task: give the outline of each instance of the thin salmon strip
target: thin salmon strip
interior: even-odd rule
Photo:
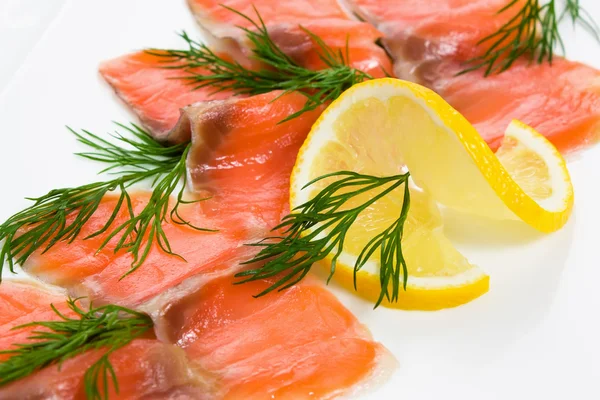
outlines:
[[[166,307],[157,329],[168,339],[184,349],[191,361],[212,378],[215,399],[327,399],[344,394],[348,395],[360,389],[361,384],[390,372],[393,362],[385,348],[372,340],[368,331],[326,288],[310,279],[282,292],[274,292],[256,299],[251,296],[264,290],[274,282],[263,281],[234,285],[230,277],[223,277],[210,282],[194,293]]]
[[[245,0],[188,0],[189,6],[197,20],[206,32],[209,45],[220,51],[229,53],[241,62],[245,62],[250,54],[251,44],[247,41],[245,33],[237,27],[253,29],[251,22],[222,6],[229,7],[257,21],[255,7],[268,30],[269,34],[275,43],[289,56],[305,67],[312,69],[320,69],[325,66],[318,56],[318,48],[308,34],[299,27],[301,26],[316,34],[332,49],[345,53],[348,48],[350,65],[376,77],[381,77],[391,72],[391,64],[386,52],[375,43],[383,35],[370,24],[355,20],[349,16],[336,0],[303,0],[281,1],[274,0],[257,2]]]
[[[427,60],[449,58],[465,61],[482,54],[488,48],[477,45],[480,40],[494,33],[513,18],[517,11],[508,11],[499,15],[498,11],[507,5],[507,0],[434,0],[425,2],[421,0],[340,0],[358,16],[376,26],[385,36],[384,42],[395,58],[396,66],[404,59]],[[526,0],[518,0],[511,10],[518,10]]]
[[[129,399],[200,399],[204,390],[182,351],[175,346],[162,343],[152,338],[135,340],[125,347],[116,351],[109,358],[118,378],[119,386],[118,396],[111,386],[110,398]],[[0,307],[3,311],[0,317],[0,350],[12,349],[14,343],[25,343],[32,329],[11,330],[16,326],[35,321],[46,321],[57,320],[58,316],[50,309],[50,304],[54,304],[63,315],[72,316],[65,303],[66,299],[64,293],[46,288],[41,285],[27,282],[4,281],[0,287]],[[67,360],[60,366],[50,366],[21,380],[9,384],[0,388],[0,398],[5,400],[38,399],[85,400],[84,372],[101,356],[99,352],[88,352]],[[1,355],[0,360],[6,360],[10,355]]]
[[[199,193],[209,192],[216,201],[205,203],[207,212],[212,216],[234,215],[245,210],[261,220],[270,228],[278,224],[281,218],[289,212],[289,179],[298,151],[310,129],[325,107],[321,106],[284,123],[279,122],[303,108],[307,97],[298,93],[290,93],[278,98],[283,92],[272,92],[241,100],[237,98],[218,102],[212,102],[197,115],[190,110],[193,120],[189,125],[192,130],[192,146],[187,164],[192,190]]]
[[[197,378],[187,363],[185,353],[175,346],[162,343],[154,339],[138,339],[111,355],[110,359],[119,382],[119,393],[117,394],[112,385],[109,390],[109,398],[128,400],[165,399],[189,400],[206,398],[203,394],[206,390],[201,384],[196,382]],[[0,398],[8,400],[39,399],[86,400],[84,381],[83,376],[86,370],[99,358],[99,354],[93,352],[80,355],[64,362],[59,371],[58,366],[51,366],[24,379],[12,383],[0,389]]]
[[[226,7],[233,9],[247,16],[254,17],[254,7],[258,8],[261,18],[267,23],[294,23],[311,20],[330,19],[349,19],[348,13],[335,1],[326,0],[319,2],[309,0],[267,1],[229,0],[222,2],[210,0],[188,0],[188,4],[195,17],[200,21],[201,25],[209,28],[213,31],[230,29],[236,26],[247,26],[247,21],[241,16],[231,12]],[[225,36],[225,33],[215,32],[219,36]],[[227,25],[223,21],[228,21]]]
[[[142,123],[158,141],[165,141],[168,134],[175,126],[180,116],[180,109],[193,103],[211,99],[222,99],[231,96],[226,92],[215,93],[214,88],[206,88],[193,90],[194,86],[181,79],[175,79],[186,74],[181,70],[163,68],[168,65],[164,58],[143,52],[138,52],[103,62],[100,66],[99,70],[104,79],[113,87],[116,92],[132,109],[137,115]]]
[[[136,271],[125,278],[121,279],[130,269],[132,258],[131,254],[114,253],[114,243],[95,255],[104,238],[81,239],[101,228],[112,213],[117,199],[108,197],[83,229],[78,239],[71,244],[60,242],[44,254],[35,254],[23,265],[26,270],[47,282],[68,288],[71,293],[78,296],[89,296],[95,301],[136,307],[168,289],[195,275],[233,274],[240,262],[250,258],[255,250],[245,245],[263,238],[289,210],[288,201],[289,177],[299,148],[322,109],[317,109],[285,123],[277,123],[302,108],[306,100],[302,94],[292,93],[280,97],[281,91],[244,99],[238,98],[197,105],[185,109],[182,119],[187,119],[188,128],[176,133],[180,136],[192,135],[192,147],[188,166],[193,188],[201,196],[211,199],[182,208],[183,216],[196,226],[219,230],[216,232],[198,232],[188,227],[166,222],[163,227],[174,251],[184,257],[185,261],[165,253],[155,245],[144,264]],[[133,205],[138,212],[147,202],[147,194],[132,193]],[[115,222],[115,227],[128,216],[124,208]]]
[[[527,60],[521,60],[501,74],[484,77],[482,72],[478,71],[468,74],[456,76],[461,67],[454,63],[441,64],[436,71],[437,79],[429,86],[434,88],[472,123],[493,149],[497,149],[501,143],[504,131],[512,119],[518,119],[532,126],[550,140],[561,152],[566,153],[597,143],[600,136],[600,71],[583,64],[556,57],[552,64],[529,64]]]
[[[588,66],[556,57],[552,64],[529,64],[525,57],[503,73],[484,77],[481,70],[458,76],[467,66],[464,62],[486,51],[486,46],[477,46],[478,41],[493,33],[515,15],[520,6],[516,5],[509,11],[498,15],[498,10],[507,4],[504,0],[437,0],[425,2],[416,0],[398,1],[364,0],[345,0],[354,12],[375,25],[385,36],[383,42],[394,59],[394,72],[400,78],[419,83],[435,90],[474,125],[494,150],[499,146],[505,130],[512,119],[518,119],[532,126],[554,143],[561,152],[568,152],[596,142],[600,135],[600,72]]]
[[[65,293],[57,289],[51,290],[40,285],[32,283],[28,283],[8,280],[3,282],[0,286],[0,308],[2,311],[0,314],[0,350],[8,350],[13,348],[13,344],[26,342],[31,333],[32,329],[23,329],[13,330],[13,328],[34,321],[43,321],[56,319],[56,313],[48,306],[53,302],[58,310],[62,313],[68,314],[68,308],[65,302],[66,298]],[[0,354],[0,361],[7,359],[9,356],[5,354]]]
[[[98,254],[94,254],[105,237],[101,236],[86,240],[81,239],[95,231],[107,221],[115,206],[117,199],[109,196],[103,202],[88,223],[83,229],[79,238],[72,243],[60,242],[44,254],[36,253],[24,264],[24,269],[46,282],[67,288],[73,296],[88,296],[98,303],[113,303],[130,307],[134,307],[150,299],[162,291],[199,272],[210,273],[216,270],[229,268],[236,258],[244,254],[243,242],[254,239],[253,233],[256,228],[243,220],[250,217],[243,213],[228,219],[215,220],[206,217],[200,207],[187,210],[186,217],[199,226],[221,230],[217,233],[197,232],[188,227],[165,222],[164,228],[172,247],[188,262],[165,253],[155,245],[148,258],[140,269],[126,278],[120,279],[130,270],[133,259],[129,253],[114,253],[114,242]],[[148,194],[141,193],[132,193],[132,200],[135,205],[134,211],[139,212],[147,202]],[[119,217],[115,222],[115,226],[125,221],[126,211],[122,209]]]

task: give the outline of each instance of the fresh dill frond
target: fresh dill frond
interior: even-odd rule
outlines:
[[[582,27],[592,35],[596,41],[600,42],[600,28],[593,18],[590,13],[581,6],[579,0],[567,0],[562,14],[560,20],[561,20],[566,16],[570,17],[573,24],[574,25],[578,24]]]
[[[87,311],[77,305],[78,299],[69,299],[67,303],[70,310],[76,314],[73,318],[64,315],[53,304],[49,305],[59,318],[53,321],[38,321],[18,326],[12,329],[36,328],[29,337],[30,342],[15,344],[15,349],[0,351],[0,354],[10,356],[4,361],[0,362],[0,387],[28,376],[48,366],[55,365],[60,368],[61,363],[83,353],[93,350],[102,352],[101,357],[86,370],[84,377],[85,394],[89,400],[108,400],[108,388],[111,382],[117,394],[119,390],[117,377],[109,358],[111,354],[153,329],[153,322],[149,316],[126,308],[114,305],[107,305],[95,308],[91,304]]]
[[[280,277],[273,285],[257,295],[262,296],[276,289],[283,290],[294,285],[304,278],[314,264],[333,254],[328,282],[335,273],[337,261],[344,249],[345,240],[349,230],[361,213],[377,201],[404,184],[404,194],[402,208],[399,216],[390,226],[372,238],[361,251],[354,266],[354,285],[357,289],[357,274],[378,250],[380,255],[380,273],[381,293],[375,307],[379,306],[384,299],[393,302],[398,301],[400,285],[406,288],[408,274],[401,243],[404,225],[410,206],[410,194],[408,186],[409,173],[386,177],[378,177],[347,171],[341,171],[322,176],[308,183],[304,189],[326,178],[339,178],[320,191],[315,197],[294,209],[292,213],[283,218],[282,223],[272,230],[282,230],[283,236],[270,237],[251,245],[262,248],[256,256],[242,264],[264,263],[261,267],[240,272],[235,276],[242,279],[238,284],[273,277]],[[372,193],[371,197],[362,204],[346,209],[342,208],[351,200],[365,193]]]
[[[301,110],[289,116],[281,122],[287,121],[337,98],[343,92],[355,84],[373,78],[369,74],[349,66],[349,51],[347,43],[345,51],[332,49],[318,36],[304,28],[300,27],[316,45],[319,57],[326,67],[320,70],[310,70],[300,65],[283,51],[272,39],[264,22],[255,7],[257,22],[237,10],[223,6],[251,23],[252,28],[239,27],[245,34],[251,45],[252,54],[250,58],[258,62],[263,68],[254,70],[226,58],[214,52],[204,44],[193,40],[184,31],[181,35],[188,46],[188,50],[160,50],[156,49],[146,50],[150,54],[164,58],[168,64],[165,68],[182,69],[186,74],[179,78],[187,81],[197,89],[214,86],[216,92],[228,90],[238,95],[256,95],[278,90],[286,92],[298,91],[307,97],[307,101]],[[195,72],[199,68],[207,72],[204,73]]]
[[[133,261],[130,269],[126,275],[134,271],[146,260],[153,243],[157,243],[160,248],[168,254],[175,255],[161,224],[169,217],[173,223],[189,226],[198,230],[210,230],[193,226],[179,214],[179,206],[190,202],[183,199],[187,177],[185,161],[191,144],[182,144],[165,147],[151,139],[145,131],[136,125],[130,127],[118,124],[131,135],[131,137],[115,134],[116,144],[84,130],[81,134],[71,130],[79,142],[89,147],[90,151],[77,154],[82,157],[107,164],[103,172],[110,172],[112,179],[71,188],[55,189],[40,197],[28,199],[34,202],[31,206],[15,214],[0,225],[0,239],[3,243],[0,249],[0,277],[5,263],[13,273],[15,263],[22,265],[36,251],[40,249],[45,252],[61,241],[71,243],[79,236],[82,229],[100,205],[105,195],[117,190],[119,197],[113,211],[104,226],[85,238],[108,234],[98,251],[105,247],[114,238],[118,238],[114,252],[124,250],[133,254]],[[135,214],[128,190],[132,185],[143,181],[152,182],[152,191],[149,201],[141,212]],[[114,228],[115,221],[124,206],[130,215],[126,221]],[[174,206],[170,207],[169,202],[173,193],[177,193]]]
[[[582,26],[600,42],[600,30],[589,13],[581,7],[578,0],[566,0],[562,13],[558,8],[557,0],[552,0],[545,2],[538,0],[527,0],[513,17],[496,32],[482,39],[477,45],[482,46],[489,46],[485,53],[480,56],[466,61],[470,66],[461,72],[462,74],[483,68],[485,76],[506,71],[518,60],[523,57],[527,57],[530,62],[542,63],[547,62],[552,63],[554,55],[554,50],[557,44],[564,54],[565,48],[559,29],[559,24],[565,17],[569,16],[573,23]],[[511,0],[508,4],[498,11],[498,14],[511,12],[523,2],[519,0]]]

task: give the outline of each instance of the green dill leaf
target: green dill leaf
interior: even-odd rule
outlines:
[[[381,293],[375,307],[379,306],[384,299],[393,302],[398,301],[401,282],[405,289],[408,272],[402,252],[403,227],[407,217],[410,205],[410,193],[408,187],[409,173],[386,177],[378,177],[347,171],[341,171],[322,176],[308,183],[304,189],[326,178],[338,178],[316,194],[312,199],[294,209],[273,231],[283,231],[282,236],[269,237],[259,242],[249,245],[262,248],[254,257],[242,264],[263,263],[259,268],[246,270],[235,275],[242,280],[237,284],[274,277],[279,277],[276,282],[256,296],[262,296],[274,290],[284,290],[294,285],[304,278],[314,264],[333,254],[328,282],[335,273],[337,259],[342,254],[347,233],[360,214],[374,203],[404,184],[405,185],[403,203],[399,217],[388,227],[369,241],[360,254],[354,266],[354,283],[356,288],[356,275],[378,250],[380,255],[380,271]],[[347,209],[341,209],[347,202],[357,196],[368,192],[373,194],[362,204]]]
[[[582,26],[600,43],[600,29],[588,12],[580,6],[579,0],[566,0],[563,11],[559,13],[557,0],[552,0],[545,2],[538,0],[527,0],[511,19],[507,22],[494,33],[482,39],[478,44],[489,46],[483,55],[470,59],[465,63],[469,66],[458,74],[468,73],[475,70],[484,69],[485,76],[506,71],[520,58],[525,57],[531,62],[536,62],[540,64],[546,62],[552,63],[556,46],[564,53],[565,47],[559,29],[559,24],[567,15],[574,24]],[[511,12],[522,3],[518,0],[510,0],[506,6],[499,10],[499,14]]]

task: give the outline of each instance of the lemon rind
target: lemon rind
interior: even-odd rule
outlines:
[[[544,160],[553,159],[559,160],[559,163],[546,163],[552,184],[553,191],[553,195],[545,199],[537,200],[541,207],[551,212],[563,212],[572,207],[573,195],[573,189],[569,173],[564,159],[555,147],[539,133],[533,128],[518,120],[513,120],[506,131],[505,136],[513,138],[529,149],[535,150]]]
[[[410,277],[406,290],[401,288],[399,292],[398,301],[390,302],[385,298],[381,305],[387,308],[424,311],[434,311],[461,306],[476,299],[489,291],[489,276],[481,271],[481,274],[473,275],[470,280],[461,285],[425,286],[415,285],[415,277]],[[378,300],[380,292],[379,276],[365,272],[359,272],[357,276],[357,288],[355,292],[353,272],[351,268],[338,268],[333,277],[335,281],[347,290],[372,303]],[[471,274],[470,270],[465,273]]]

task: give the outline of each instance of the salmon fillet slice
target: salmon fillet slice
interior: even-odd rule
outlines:
[[[105,199],[89,221],[83,228],[79,238],[72,243],[60,242],[44,254],[37,252],[28,259],[23,268],[43,281],[67,288],[72,295],[89,297],[99,304],[113,303],[129,307],[135,307],[171,286],[176,285],[192,275],[202,272],[207,274],[229,268],[236,264],[235,260],[245,253],[242,244],[253,237],[252,232],[257,228],[245,222],[243,218],[251,216],[244,214],[227,219],[215,220],[205,216],[200,207],[189,207],[185,212],[186,218],[199,226],[222,230],[216,233],[194,231],[190,228],[171,223],[164,223],[164,230],[172,246],[187,262],[179,258],[164,253],[158,246],[154,245],[147,259],[141,268],[127,277],[122,278],[130,270],[133,259],[132,254],[122,252],[114,253],[114,242],[105,247],[99,254],[94,254],[106,236],[102,235],[85,241],[83,238],[94,232],[106,222],[112,213],[117,201],[117,197],[111,196]],[[142,192],[135,193],[131,195],[134,206],[134,211],[139,212],[146,205],[149,195]],[[115,227],[126,220],[126,211],[124,206],[115,222]]]
[[[426,2],[411,0],[401,2],[373,0],[345,0],[349,7],[358,15],[375,25],[385,36],[383,42],[394,59],[394,73],[400,78],[422,84],[436,91],[471,122],[494,150],[498,148],[506,128],[512,119],[518,119],[532,126],[554,143],[561,152],[568,152],[596,142],[600,136],[600,72],[594,68],[558,57],[550,64],[530,64],[525,57],[503,73],[484,77],[482,71],[456,75],[467,67],[464,62],[483,53],[487,47],[477,45],[478,41],[493,33],[515,15],[523,2],[517,4],[507,12],[498,14],[498,10],[507,4],[504,0],[437,0]]]
[[[244,32],[237,27],[253,29],[252,23],[224,7],[229,7],[257,21],[255,7],[268,30],[273,41],[289,56],[302,65],[310,69],[321,69],[326,66],[318,56],[318,48],[310,37],[299,25],[318,35],[332,49],[345,53],[348,48],[350,65],[377,77],[385,76],[386,72],[391,73],[391,63],[385,51],[375,43],[383,35],[370,24],[355,20],[334,0],[302,0],[280,1],[275,0],[256,2],[245,0],[188,0],[191,11],[205,32],[209,46],[231,55],[240,62],[248,64],[251,45],[247,40]]]
[[[109,357],[120,383],[118,396],[111,386],[110,398],[129,399],[200,399],[204,391],[189,365],[183,351],[175,346],[162,343],[153,338],[133,340],[129,345],[118,350]],[[0,350],[12,349],[14,343],[25,343],[32,329],[11,330],[16,326],[35,321],[46,321],[57,320],[58,316],[50,308],[51,303],[55,305],[59,311],[68,316],[73,316],[65,303],[66,295],[56,290],[51,290],[40,285],[26,282],[4,281],[0,287],[0,307],[3,311],[0,317]],[[55,399],[68,400],[85,399],[84,373],[100,356],[100,352],[88,352],[65,361],[60,368],[56,365],[50,366],[25,378],[0,388],[0,398],[7,400],[36,399]],[[8,359],[9,355],[1,355],[0,360]]]
[[[32,329],[26,329],[12,330],[13,327],[25,324],[34,321],[43,321],[56,319],[56,315],[49,306],[52,303],[56,304],[57,310],[68,315],[69,311],[65,302],[66,298],[65,293],[59,290],[50,290],[34,283],[28,283],[17,281],[7,280],[2,282],[0,286],[0,308],[2,311],[0,314],[0,350],[7,350],[13,348],[13,344],[26,342],[31,333]],[[0,354],[0,362],[10,357],[5,354]]]
[[[211,281],[186,297],[165,307],[158,325],[159,332],[172,342],[183,348],[190,359],[207,376],[212,377],[215,399],[261,399],[270,398],[293,399],[325,399],[359,392],[362,383],[384,378],[394,364],[386,349],[372,340],[368,331],[326,288],[309,278],[288,290],[272,293],[260,298],[252,298],[274,282],[258,281],[235,286],[231,277],[223,277]]]
[[[101,64],[99,70],[104,79],[112,86],[117,94],[136,114],[146,129],[159,141],[166,141],[169,133],[175,126],[180,116],[180,109],[193,103],[215,99],[223,99],[229,97],[231,93],[225,92],[214,93],[214,88],[205,88],[194,90],[192,85],[185,81],[177,78],[186,75],[182,70],[163,68],[169,65],[164,58],[143,52],[137,52],[106,61]]]
[[[404,0],[399,2],[392,0],[342,0],[346,7],[362,19],[376,26],[385,36],[385,44],[391,52],[396,61],[406,57],[418,60],[448,58],[464,61],[483,54],[487,49],[485,45],[477,46],[480,40],[494,33],[513,18],[516,13],[509,11],[499,14],[499,10],[507,5],[507,0],[436,0],[425,2],[418,0]],[[526,0],[518,0],[511,10],[516,10],[524,4]]]
[[[501,74],[484,77],[482,71],[456,76],[461,67],[455,63],[439,64],[432,74],[436,79],[429,86],[437,90],[447,101],[467,118],[494,150],[500,146],[504,131],[512,119],[518,119],[533,127],[546,137],[563,153],[568,153],[596,143],[600,137],[600,71],[586,65],[557,57],[552,64],[529,64],[527,60],[519,60],[508,70]]]
[[[193,189],[201,197],[212,196],[209,200],[182,207],[182,215],[196,226],[220,230],[216,232],[198,232],[186,226],[165,222],[163,227],[174,251],[181,255],[185,260],[166,254],[155,245],[146,261],[137,271],[121,279],[130,269],[133,257],[128,253],[113,253],[115,243],[109,244],[100,254],[95,254],[105,237],[101,236],[86,240],[81,239],[101,228],[111,215],[117,200],[113,197],[106,198],[82,231],[78,239],[71,243],[60,242],[44,254],[36,253],[23,265],[26,270],[47,282],[68,288],[76,296],[89,296],[95,301],[137,307],[168,288],[178,285],[191,276],[230,273],[237,269],[239,262],[250,258],[255,249],[244,245],[262,239],[289,209],[288,202],[289,178],[298,150],[322,109],[313,110],[285,123],[277,123],[303,107],[306,97],[294,92],[280,97],[282,92],[273,92],[245,99],[237,98],[192,106],[186,109],[182,118],[188,119],[186,132],[192,137],[192,149],[187,163]],[[147,194],[132,193],[133,205],[138,212],[147,202]],[[124,208],[115,222],[115,227],[128,216]]]

